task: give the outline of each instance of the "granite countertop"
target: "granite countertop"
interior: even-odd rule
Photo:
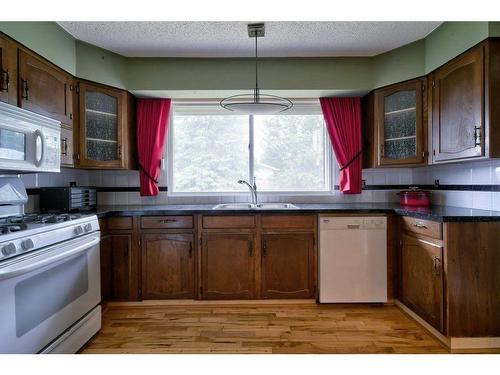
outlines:
[[[220,210],[213,210],[214,204],[190,205],[120,205],[98,206],[96,213],[98,217],[119,216],[158,215],[203,214],[212,214],[223,215],[257,213],[355,213],[366,214],[381,213],[390,214],[394,213],[403,216],[408,216],[441,222],[457,222],[462,221],[466,222],[479,221],[500,221],[500,211],[493,211],[447,206],[431,206],[427,208],[422,208],[402,207],[398,204],[392,203],[362,203],[340,204],[294,204],[298,209],[275,209],[271,210],[255,209]]]

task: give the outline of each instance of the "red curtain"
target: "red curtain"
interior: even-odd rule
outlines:
[[[320,102],[330,138],[337,161],[340,167],[340,190],[346,194],[360,194],[362,189],[362,146],[361,123],[361,105],[359,97],[352,98],[342,97],[333,97],[329,98],[320,98]]]
[[[159,190],[158,183],[161,159],[163,153],[166,136],[171,105],[171,99],[159,99],[146,98],[137,100],[137,132],[138,154],[140,173],[140,196],[153,196],[158,195]]]

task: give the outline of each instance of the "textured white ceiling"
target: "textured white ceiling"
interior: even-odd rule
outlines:
[[[247,34],[247,22],[58,22],[65,30],[78,39],[125,56],[134,57],[249,57],[254,55],[254,42]],[[310,57],[333,56],[371,56],[379,54],[423,38],[436,28],[441,22],[265,22],[266,36],[259,39],[259,55],[266,57]]]

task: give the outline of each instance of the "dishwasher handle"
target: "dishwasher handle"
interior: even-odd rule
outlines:
[[[347,229],[360,229],[360,224],[347,224]]]

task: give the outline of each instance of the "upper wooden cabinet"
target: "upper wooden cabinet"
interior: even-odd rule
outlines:
[[[17,105],[17,44],[8,38],[0,34],[0,101],[15,105]]]
[[[135,118],[133,98],[129,93],[125,91],[83,81],[79,81],[77,90],[79,99],[79,134],[78,150],[76,159],[79,166],[84,168],[115,169],[133,169],[135,165]]]
[[[484,111],[484,46],[479,46],[442,67],[434,72],[431,77],[432,87],[432,102],[433,116],[432,120],[433,134],[433,162],[484,156],[484,136],[485,132]]]
[[[61,69],[29,51],[24,49],[19,49],[19,53],[18,64],[19,68],[18,91],[18,102],[20,107],[46,116],[59,121],[64,125],[72,126],[73,120],[72,103],[73,77]]]
[[[500,111],[499,107],[500,95],[500,39],[492,38],[474,47],[431,73],[429,78],[432,88],[432,155],[434,163],[483,158],[500,157]]]
[[[369,146],[364,157],[364,166],[369,167],[413,165],[419,165],[426,162],[426,156],[425,117],[426,98],[424,94],[425,84],[423,79],[414,80],[376,90],[363,100],[363,127],[364,143]]]

